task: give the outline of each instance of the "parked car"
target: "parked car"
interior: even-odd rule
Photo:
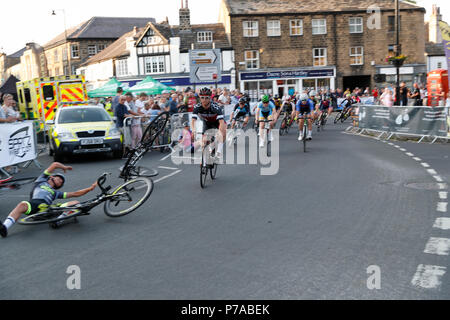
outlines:
[[[46,122],[49,127],[48,133],[49,139],[49,154],[53,156],[55,161],[61,161],[64,156],[70,156],[76,154],[101,153],[112,153],[114,157],[118,158],[122,157],[123,139],[120,132],[116,127],[115,124],[109,114],[101,107],[89,105],[90,106],[79,106],[59,108],[54,119]]]

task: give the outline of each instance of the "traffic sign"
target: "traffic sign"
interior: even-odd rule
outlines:
[[[206,49],[202,50],[189,50],[190,62],[190,83],[216,83],[222,81],[221,70],[221,53],[220,49]]]

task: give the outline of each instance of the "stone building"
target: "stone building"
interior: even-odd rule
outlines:
[[[19,65],[21,61],[21,57],[26,49],[26,47],[25,47],[10,55],[8,55],[5,53],[0,53],[0,85],[4,83],[8,78],[10,75],[14,75],[16,78],[20,78],[20,68],[15,68],[13,67]]]
[[[375,0],[370,2],[359,0],[340,1],[334,0],[223,0],[221,8],[220,21],[224,24],[235,51],[237,78],[241,90],[248,90],[254,100],[266,93],[284,95],[288,93],[299,92],[305,89],[314,89],[368,87],[385,84],[374,82],[374,74],[386,74],[387,82],[395,83],[395,68],[384,61],[389,53],[393,53],[395,40],[394,23],[394,0]],[[425,52],[424,8],[401,1],[401,26],[400,41],[403,53],[409,57],[401,71],[401,79],[411,86],[414,81],[423,80],[426,75]]]
[[[90,58],[100,52],[134,27],[142,27],[146,26],[148,22],[155,22],[154,18],[130,18],[108,17],[94,17],[74,27],[70,28],[44,45],[45,58],[49,76],[76,74],[76,69]]]

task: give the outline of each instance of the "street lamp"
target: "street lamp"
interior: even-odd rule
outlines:
[[[400,54],[399,41],[399,0],[395,0],[395,33],[396,33],[395,37],[395,41],[396,43],[394,51],[395,51],[395,55],[397,58]],[[400,96],[400,65],[401,64],[397,63],[395,64],[396,70],[396,104],[400,106],[399,94]]]
[[[66,52],[67,56],[68,66],[69,70],[68,71],[70,76],[71,72],[71,63],[69,53],[70,50],[67,47],[67,32],[66,21],[66,17],[65,10],[63,9],[54,9],[51,14],[52,16],[56,16],[57,14],[56,15],[55,11],[62,11],[64,19],[65,40]]]

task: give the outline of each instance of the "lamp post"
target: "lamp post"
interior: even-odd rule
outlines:
[[[68,69],[69,76],[71,73],[71,63],[69,53],[70,50],[67,47],[67,34],[66,17],[65,10],[63,9],[54,9],[51,14],[52,16],[56,16],[55,10],[56,11],[62,11],[64,19],[64,24],[65,38],[65,42],[67,57],[68,67],[69,71]]]
[[[395,51],[394,49],[396,58],[400,55],[399,40],[399,0],[395,0]],[[400,65],[397,61],[397,63],[395,63],[396,71],[396,105],[400,105],[399,97],[400,93]]]

